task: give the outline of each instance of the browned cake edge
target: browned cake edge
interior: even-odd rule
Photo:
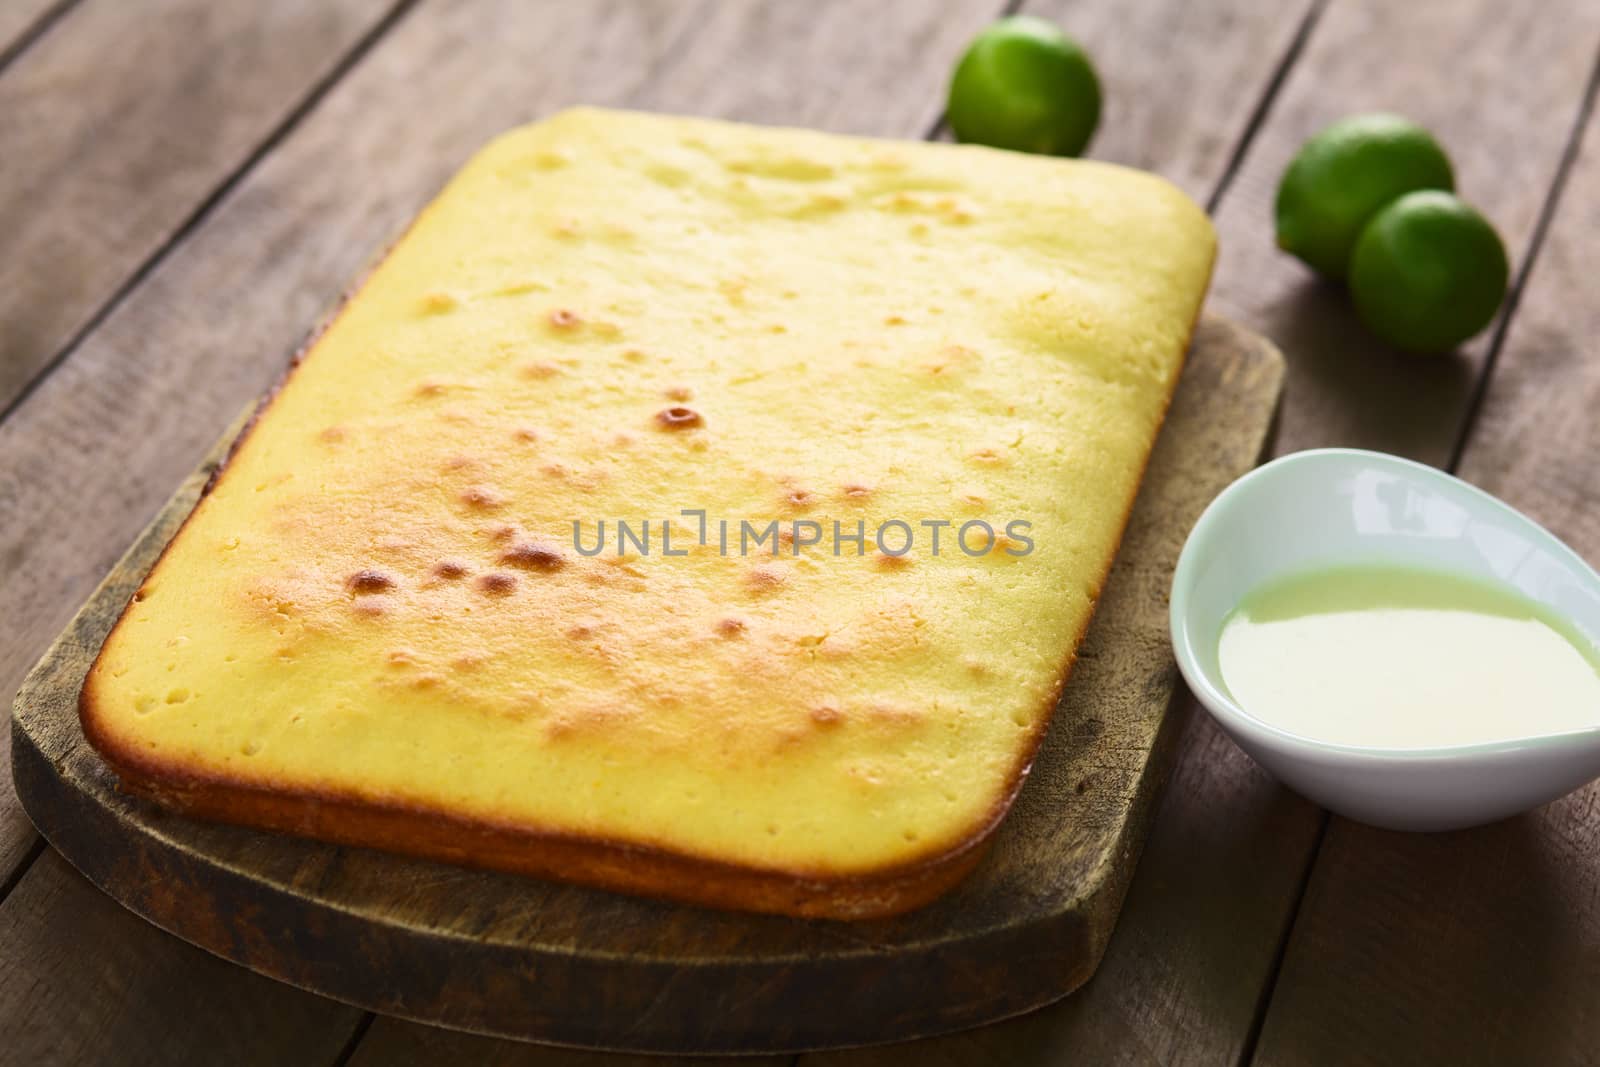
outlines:
[[[972,831],[946,845],[933,845],[924,855],[865,874],[844,874],[742,865],[652,846],[464,816],[433,808],[288,785],[264,785],[125,748],[101,728],[93,691],[105,650],[101,645],[80,689],[79,716],[85,738],[117,775],[120,790],[192,817],[488,869],[710,907],[814,918],[853,920],[890,917],[926,905],[959,882],[977,865],[1024,783],[1071,670],[1115,557],[1111,552],[1091,593],[1091,610],[1067,648],[1062,667],[1032,733],[994,804]],[[196,508],[230,470],[233,459],[297,370],[387,254],[402,241],[409,226],[296,350],[280,380],[266,393],[201,492]],[[1118,548],[1154,447],[1154,436],[1130,487],[1118,531]],[[139,599],[189,525],[193,509],[157,558],[130,604]],[[1179,367],[1186,358],[1201,312],[1198,305],[1187,332]],[[1164,397],[1162,424],[1181,372]],[[105,642],[128,620],[126,606]]]

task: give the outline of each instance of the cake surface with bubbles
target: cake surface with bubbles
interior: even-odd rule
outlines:
[[[85,733],[130,790],[199,816],[716,906],[849,918],[893,913],[926,902],[969,870],[1019,787],[1093,610],[1178,374],[1209,275],[1215,240],[1203,212],[1161,178],[1095,163],[581,108],[502,135],[468,163],[359,287],[263,406],[215,481],[127,608],[86,679],[81,704]]]

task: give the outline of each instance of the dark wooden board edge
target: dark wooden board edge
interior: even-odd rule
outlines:
[[[1167,710],[1177,673],[1169,665],[1141,698],[1159,702],[1155,731],[1116,830],[1084,865],[1080,893],[1043,918],[1011,925],[996,922],[965,939],[897,943],[890,937],[837,935],[823,972],[802,957],[696,959],[646,954],[628,959],[625,982],[613,957],[471,938],[458,930],[383,922],[288,882],[271,882],[235,857],[195,848],[193,824],[115,792],[113,780],[85,746],[75,713],[77,691],[100,642],[160,550],[187,514],[242,425],[242,419],[155,519],[24,682],[13,712],[13,775],[25,809],[47,839],[88,878],[143,918],[209,951],[300,987],[380,1012],[494,1035],[613,1050],[729,1053],[795,1051],[913,1039],[987,1023],[1035,1009],[1070,993],[1091,976],[1107,944],[1174,747],[1176,729]],[[1205,484],[1188,486],[1194,511],[1258,458],[1283,380],[1282,358],[1268,342],[1212,316],[1203,321],[1151,469],[1201,475]],[[1141,491],[1122,556],[1144,529],[1196,517],[1149,513],[1167,501],[1145,503],[1152,492]],[[1134,580],[1120,557],[1104,601]],[[292,842],[336,857],[360,851]],[[1172,559],[1164,559],[1157,578],[1169,581]],[[1085,647],[1092,652],[1099,618]],[[1075,678],[1092,673],[1081,661]]]

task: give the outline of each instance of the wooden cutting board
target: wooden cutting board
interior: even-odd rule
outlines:
[[[376,1011],[496,1035],[603,1049],[668,1052],[778,1052],[904,1040],[995,1021],[1059,999],[1090,978],[1108,942],[1171,754],[1177,727],[1170,706],[1179,683],[1168,640],[1167,597],[1172,571],[1185,534],[1217,491],[1255,464],[1265,444],[1283,379],[1283,359],[1270,344],[1235,324],[1204,318],[1098,610],[1029,779],[987,858],[966,882],[927,909],[891,920],[843,923],[712,912],[187,820],[117,793],[114,778],[84,741],[76,714],[78,689],[97,649],[127,601],[198,498],[237,426],[173,497],[27,678],[14,705],[12,756],[16,791],[41,833],[92,881],[139,915],[192,943],[274,978]]]

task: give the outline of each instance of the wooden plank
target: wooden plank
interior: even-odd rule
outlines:
[[[141,4],[86,0],[10,65],[0,79],[0,139],[7,157],[0,174],[0,232],[6,233],[7,255],[0,259],[0,321],[6,323],[0,355],[0,412],[4,410],[135,271],[177,233],[194,210],[245,160],[386,13],[395,0],[305,0],[268,4],[217,4],[201,0],[158,0]]]
[[[1241,0],[1216,0],[1203,4],[1164,0],[1134,4],[1098,3],[1091,0],[1025,0],[1021,12],[1051,19],[1082,40],[1102,80],[1103,106],[1100,127],[1089,147],[1088,156],[1162,174],[1203,205],[1210,200],[1274,75],[1313,6],[1311,0],[1267,5]]]
[[[694,54],[627,96],[628,105],[660,112],[693,114],[777,125],[797,125],[856,135],[915,138],[932,126],[942,112],[944,84],[950,60],[1004,0],[952,0],[932,6],[912,0],[833,0],[821,3],[762,0],[755,3],[716,4],[697,26]]]
[[[1532,813],[1475,830],[1436,835],[1394,834],[1335,819],[1320,854],[1263,1031],[1260,1063],[1368,1062],[1480,1064],[1593,1062],[1600,1035],[1594,1007],[1600,969],[1600,785],[1592,785]],[[1587,122],[1582,154],[1563,193],[1464,455],[1460,474],[1530,514],[1592,562],[1600,560],[1600,421],[1600,365],[1594,360],[1594,338],[1600,335],[1600,112]]]
[[[104,1064],[127,1065],[331,1063],[357,1027],[359,1012],[240,970],[138,921],[76,873],[59,856],[47,851],[7,900],[0,917],[0,1023],[5,1033],[0,1059],[13,1064]]]

